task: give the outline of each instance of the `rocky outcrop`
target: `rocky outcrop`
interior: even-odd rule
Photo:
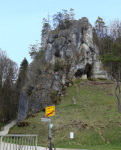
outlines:
[[[45,111],[45,107],[52,104],[58,104],[60,100],[60,99],[58,96],[59,94],[62,95],[62,88],[60,80],[60,76],[52,71],[52,69],[50,65],[48,64],[46,64],[40,67],[39,66],[38,72],[32,84],[30,84],[24,87],[23,88],[20,93],[19,105],[18,112],[17,123],[21,122],[28,114],[34,113],[42,111]]]
[[[101,61],[100,62],[98,58],[99,54],[99,49],[93,42],[92,25],[91,25],[86,17],[84,17],[79,20],[80,21],[75,20],[69,29],[58,31],[59,30],[54,31],[53,30],[49,36],[47,43],[47,48],[45,56],[45,61],[54,65],[57,60],[62,60],[64,61],[66,59],[70,60],[71,64],[71,66],[68,74],[72,74],[72,78],[73,77],[79,78],[85,76],[95,78],[106,78],[109,80],[113,80],[113,78],[103,69]]]
[[[93,42],[92,26],[91,25],[86,17],[84,17],[78,21],[77,20],[73,21],[73,22],[69,29],[61,30],[55,30],[50,32],[47,42],[47,45],[44,60],[45,58],[45,65],[38,67],[38,72],[35,79],[33,83],[23,88],[23,89],[20,94],[19,104],[18,117],[18,123],[24,119],[29,113],[35,113],[39,111],[44,111],[46,106],[50,105],[51,104],[55,104],[55,105],[59,103],[60,99],[57,95],[64,96],[66,87],[72,85],[75,80],[80,78],[85,79],[90,77],[91,78],[106,78],[109,80],[113,80],[113,79],[103,68],[103,66],[101,62],[98,58],[99,54],[99,49]]]
[[[26,117],[28,113],[29,107],[30,102],[28,97],[26,91],[22,90],[20,93],[19,107],[18,110],[19,114],[18,112],[18,117],[17,118],[18,122],[22,121],[24,117],[25,118]]]

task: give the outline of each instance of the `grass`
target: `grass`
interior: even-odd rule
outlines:
[[[3,128],[4,127],[9,124],[10,124],[11,121],[9,121],[6,123],[0,122],[0,124]]]
[[[114,91],[116,86],[114,82],[96,80],[98,81],[79,80],[75,81],[73,86],[67,88],[67,96],[62,98],[61,104],[55,106],[55,115],[51,119],[51,123],[54,125],[51,131],[52,135],[52,141],[56,148],[71,148],[78,149],[85,148],[83,149],[104,150],[117,150],[121,149],[121,115],[118,111],[118,103]],[[9,134],[13,133],[32,134],[38,134],[38,145],[45,146],[48,139],[49,130],[48,126],[48,122],[42,122],[40,118],[45,118],[45,112],[39,112],[41,113],[36,113],[36,117],[32,118],[25,119],[22,121],[31,121],[30,126],[23,127],[19,127],[15,126],[10,130]],[[74,138],[72,141],[70,138],[70,132],[74,132]],[[76,103],[75,105],[73,99],[75,99]],[[113,84],[107,84],[111,82]]]

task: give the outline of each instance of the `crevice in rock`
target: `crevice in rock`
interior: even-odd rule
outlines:
[[[90,78],[92,74],[92,71],[91,73],[92,66],[91,65],[87,63],[84,69],[81,68],[77,70],[75,74],[74,74],[77,79],[83,79]]]
[[[56,57],[60,57],[60,55],[59,50],[56,50],[55,55]]]

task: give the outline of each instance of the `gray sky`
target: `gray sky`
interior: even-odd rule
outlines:
[[[63,9],[70,10],[70,8],[73,8],[75,13],[75,19],[80,19],[83,17],[87,17],[92,25],[94,25],[94,23],[98,17],[99,16],[104,19],[104,20],[107,26],[109,24],[107,23],[115,18],[119,18],[117,19],[121,20],[121,0],[0,0],[0,47],[2,50],[7,52],[9,58],[10,58],[17,63],[19,67],[20,65],[25,56],[29,63],[32,61],[28,53],[30,44],[36,44],[38,41],[40,44],[40,37],[42,26],[42,19],[47,17],[48,11],[51,16],[51,22],[52,20],[52,16]]]

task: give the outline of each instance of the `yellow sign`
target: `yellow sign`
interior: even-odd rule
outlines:
[[[49,106],[47,107],[46,108],[46,117],[49,117],[54,115],[55,113],[55,106]]]

